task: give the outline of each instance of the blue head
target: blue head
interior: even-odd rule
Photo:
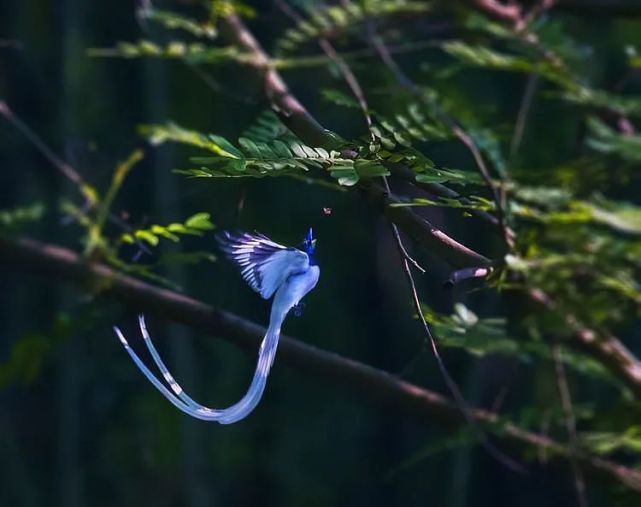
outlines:
[[[314,265],[316,264],[314,256],[315,252],[316,244],[316,240],[313,236],[313,231],[311,227],[310,227],[304,239],[303,244],[303,250],[308,254],[310,261],[310,265]]]

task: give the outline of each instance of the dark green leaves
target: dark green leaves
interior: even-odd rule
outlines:
[[[342,5],[334,5],[326,7],[318,7],[309,12],[309,17],[298,22],[296,27],[287,30],[282,38],[278,41],[277,45],[281,51],[294,51],[302,45],[321,37],[335,36],[336,34],[357,28],[359,24],[378,18],[383,19],[401,15],[414,15],[427,12],[431,8],[430,3],[407,0],[368,0],[361,2],[349,2]]]
[[[196,20],[179,14],[175,12],[160,10],[153,8],[141,8],[139,11],[140,16],[147,20],[157,23],[171,30],[181,30],[196,37],[211,39],[217,38],[217,30],[209,21],[199,22]]]
[[[234,60],[242,62],[246,57],[235,48],[231,47],[212,47],[199,43],[187,43],[180,41],[176,41],[163,45],[147,40],[141,40],[137,42],[121,42],[114,48],[102,48],[90,49],[88,52],[90,56],[99,57],[140,58],[145,57],[182,60],[189,64],[211,64]]]
[[[615,131],[602,121],[595,117],[591,117],[588,122],[591,135],[587,141],[588,146],[597,151],[602,153],[611,154],[632,162],[641,162],[641,136],[637,135],[625,135]]]

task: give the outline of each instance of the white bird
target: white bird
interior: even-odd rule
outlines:
[[[233,234],[226,232],[219,238],[221,248],[231,260],[239,266],[242,275],[249,285],[265,299],[273,298],[269,325],[259,351],[257,367],[251,384],[247,392],[240,401],[225,409],[208,408],[196,402],[186,394],[170,373],[160,357],[147,331],[143,314],[138,316],[142,335],[154,361],[171,389],[171,391],[152,373],[131,348],[118,326],[114,330],[132,359],[149,381],[178,409],[198,419],[226,424],[237,422],[250,414],[261,399],[276,352],[282,324],[291,308],[298,308],[303,297],[315,287],[319,278],[320,271],[314,257],[316,241],[310,228],[304,240],[302,250],[281,245],[260,234]]]

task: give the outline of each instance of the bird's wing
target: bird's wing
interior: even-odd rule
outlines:
[[[235,235],[225,231],[218,239],[222,251],[240,268],[242,276],[253,289],[266,299],[270,298],[291,274],[303,272],[309,268],[309,258],[306,253],[294,248],[289,248],[274,242],[262,234],[250,234],[246,233]]]

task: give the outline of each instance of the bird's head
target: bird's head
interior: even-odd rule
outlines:
[[[304,239],[303,244],[303,248],[306,253],[311,257],[315,252],[316,244],[316,240],[313,236],[313,231],[311,227],[310,227]]]

